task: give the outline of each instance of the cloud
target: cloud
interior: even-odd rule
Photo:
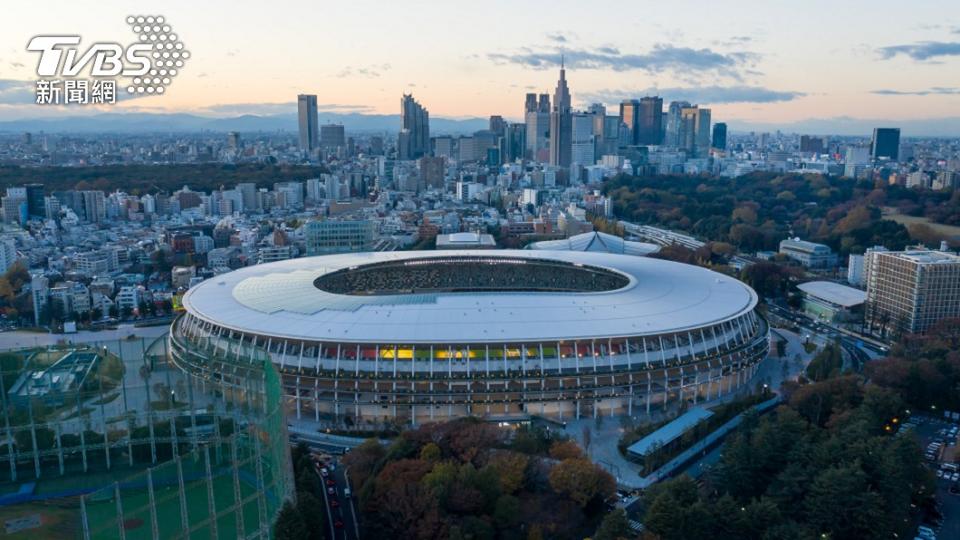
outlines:
[[[650,88],[632,91],[616,90],[602,90],[595,92],[582,92],[577,95],[586,102],[616,103],[624,99],[631,99],[649,95],[659,95],[670,101],[688,101],[692,103],[709,104],[750,103],[769,103],[789,101],[805,96],[804,92],[775,90],[754,86],[737,85],[731,86],[679,87],[675,88]]]
[[[231,116],[250,115],[265,116],[289,114],[294,114],[297,109],[297,102],[283,102],[279,103],[241,103],[212,105],[191,111],[200,114],[204,114],[216,116]],[[369,105],[337,104],[317,104],[318,111],[325,112],[356,113],[373,112],[374,108]]]
[[[727,47],[742,46],[753,41],[753,38],[750,36],[744,36],[733,36],[727,39],[723,40],[717,40],[712,42],[713,44],[718,46]]]
[[[367,78],[379,78],[383,72],[390,70],[392,66],[388,63],[382,63],[384,64],[379,64],[364,66],[347,66],[337,73],[338,78],[360,77]]]
[[[13,68],[22,68],[26,66],[23,63],[19,62],[11,62],[10,65]]]
[[[693,71],[714,73],[739,79],[741,69],[751,64],[760,58],[758,54],[747,52],[724,53],[705,48],[679,47],[667,44],[657,44],[647,53],[625,53],[614,47],[533,49],[526,47],[511,53],[491,53],[487,55],[488,59],[499,65],[513,64],[536,70],[543,70],[560,65],[562,55],[567,67],[574,69],[609,70],[618,71],[641,70],[652,74],[667,71]]]
[[[918,61],[926,61],[934,58],[946,56],[960,56],[960,42],[946,42],[927,41],[911,44],[899,45],[883,47],[877,51],[882,59],[891,59],[901,54]]]
[[[568,43],[568,38],[563,34],[558,32],[558,33],[547,34],[547,39],[559,43]]]
[[[916,96],[939,95],[960,95],[960,88],[950,87],[932,87],[925,90],[905,91],[886,89],[875,90],[870,93],[879,95],[902,96]]]
[[[0,104],[5,104],[9,105],[18,104],[35,103],[36,98],[35,91],[36,81],[26,81],[10,79],[0,79]]]

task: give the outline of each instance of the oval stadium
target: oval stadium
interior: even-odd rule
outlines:
[[[209,279],[191,288],[183,298],[185,313],[174,322],[170,337],[172,359],[184,369],[204,372],[243,391],[246,382],[231,373],[211,373],[216,357],[273,362],[282,374],[289,412],[297,418],[347,425],[390,421],[414,424],[470,415],[506,420],[538,416],[560,421],[602,415],[642,415],[678,399],[695,403],[721,398],[746,383],[768,351],[768,327],[756,312],[757,294],[740,281],[702,268],[657,259],[595,252],[504,250],[357,253],[295,259],[249,267]]]

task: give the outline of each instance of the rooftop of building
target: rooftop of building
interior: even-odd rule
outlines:
[[[597,231],[593,231],[558,240],[546,240],[529,244],[525,249],[536,250],[556,250],[601,252],[630,255],[645,256],[657,252],[660,248],[656,244],[626,240],[617,236]]]
[[[847,308],[862,304],[866,301],[866,292],[862,290],[847,286],[838,283],[825,281],[812,281],[797,285],[798,289],[809,295],[836,305],[842,306]]]
[[[655,449],[665,446],[678,438],[702,421],[711,417],[714,413],[702,407],[694,407],[670,422],[632,444],[627,449],[628,453],[637,456],[645,456]]]
[[[908,250],[900,252],[886,252],[886,254],[900,258],[906,259],[914,262],[918,264],[960,264],[960,255],[947,251],[925,250]]]
[[[458,233],[446,234],[438,235],[436,241],[437,249],[468,249],[480,247],[487,247],[491,248],[496,246],[496,242],[492,235],[473,232],[460,232]]]
[[[190,289],[183,300],[187,311],[213,323],[247,333],[305,339],[362,342],[434,343],[501,342],[519,340],[544,341],[649,335],[694,329],[739,317],[753,309],[758,301],[755,292],[740,281],[699,267],[644,257],[589,252],[513,250],[442,250],[343,254],[295,259],[248,267],[210,279]],[[472,273],[463,285],[444,278],[421,291],[418,282],[383,281],[384,287],[363,285],[368,291],[362,294],[343,294],[320,288],[315,284],[323,276],[375,266],[419,265],[431,272],[447,273],[449,269],[430,262],[467,257],[471,262],[450,267],[461,273],[483,265],[487,271]],[[567,286],[555,268],[580,268],[592,278],[611,281],[602,287]],[[527,274],[541,275],[545,285],[528,281]],[[490,285],[483,281],[492,278],[498,281]],[[555,276],[562,282],[547,283]]]

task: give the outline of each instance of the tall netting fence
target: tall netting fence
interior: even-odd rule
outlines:
[[[28,531],[36,538],[269,538],[271,522],[285,499],[292,496],[293,486],[279,376],[265,355],[253,350],[241,356],[228,343],[171,354],[169,337],[154,339],[134,339],[30,348],[0,352],[0,522],[7,532]]]

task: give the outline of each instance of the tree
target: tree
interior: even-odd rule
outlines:
[[[625,511],[621,508],[617,508],[604,517],[599,528],[594,536],[594,540],[615,540],[631,537],[631,531]]]
[[[438,460],[442,457],[441,449],[436,444],[431,442],[424,446],[423,447],[420,452],[420,459],[427,461],[434,462]]]
[[[857,463],[829,468],[817,476],[803,505],[812,528],[833,538],[878,538],[886,528],[882,501],[876,492],[870,489],[868,479]]]
[[[830,343],[816,354],[806,369],[806,374],[808,378],[814,381],[821,381],[839,374],[843,366],[843,361],[841,348],[838,343]]]
[[[327,527],[326,518],[326,510],[322,501],[312,493],[308,492],[299,492],[297,495],[297,503],[296,508],[308,532],[307,536],[304,537],[305,540],[322,540],[325,536],[325,532]]]
[[[554,490],[567,496],[581,507],[585,507],[590,501],[597,497],[605,500],[614,494],[616,485],[614,479],[605,471],[601,469],[585,458],[573,458],[565,460],[554,466],[549,475],[549,483]]]
[[[573,458],[580,458],[584,457],[584,453],[577,443],[571,439],[566,439],[568,440],[557,441],[552,444],[549,450],[550,457],[560,461]]]
[[[520,502],[518,498],[511,495],[502,495],[496,500],[493,518],[498,528],[505,529],[511,529],[517,526],[520,519]]]
[[[489,466],[493,468],[499,479],[499,483],[500,489],[503,493],[510,494],[514,493],[522,487],[524,483],[525,475],[529,460],[527,456],[516,452],[506,451],[500,451],[490,461]]]
[[[278,540],[303,540],[309,538],[309,531],[305,522],[295,506],[289,501],[285,501],[278,515],[274,525],[274,538]]]

